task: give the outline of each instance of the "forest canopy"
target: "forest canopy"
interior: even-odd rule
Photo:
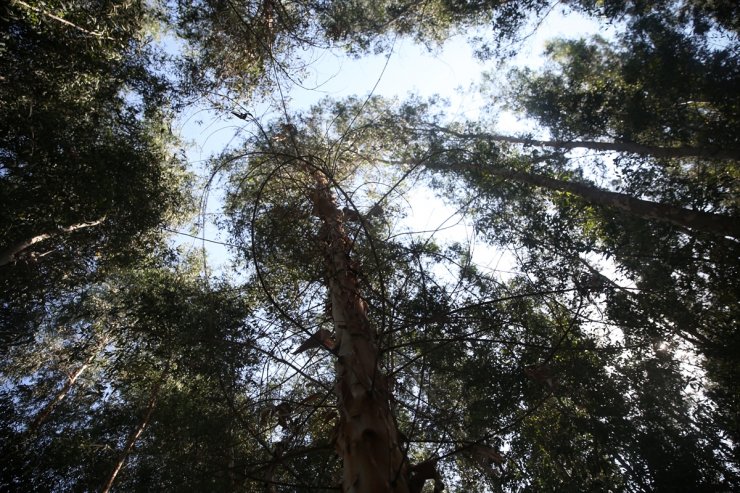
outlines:
[[[671,1],[227,0],[120,2],[109,0],[10,0],[0,13],[0,491],[467,492],[722,492],[740,490],[740,8],[735,1]],[[377,54],[392,57],[399,38],[435,51],[462,36],[486,73],[467,96],[482,101],[474,115],[451,112],[444,97],[327,96],[308,109],[292,106],[290,88],[303,87],[315,53],[341,52],[358,61]],[[595,21],[612,33],[549,40],[542,65],[522,66],[511,62],[546,18],[556,13]],[[202,161],[194,160],[181,121],[190,110],[235,123],[232,138]],[[413,229],[410,209],[428,190],[474,233]],[[498,124],[504,113],[530,128],[516,132]],[[229,253],[219,261],[208,245],[218,244]],[[195,250],[182,241],[199,238]]]

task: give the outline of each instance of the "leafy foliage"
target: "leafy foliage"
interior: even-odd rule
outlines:
[[[145,31],[153,14],[140,6],[117,7],[111,3],[77,4],[64,22],[57,19],[55,5],[45,5],[46,11],[12,1],[3,16],[0,92],[0,193],[4,206],[0,215],[3,258],[2,297],[3,301],[2,336],[6,343],[32,336],[34,327],[40,324],[46,304],[69,295],[105,265],[130,262],[143,250],[154,249],[161,239],[159,228],[184,212],[190,200],[185,188],[189,176],[171,148],[175,142],[167,127],[167,82],[154,74],[150,66],[154,57]],[[86,11],[100,11],[100,19],[87,16]]]
[[[14,0],[0,15],[0,183],[3,241],[0,388],[1,487],[8,490],[91,491],[112,486],[123,491],[325,491],[348,487],[337,439],[348,416],[362,416],[362,409],[349,410],[336,374],[354,354],[342,347],[341,332],[351,330],[336,304],[337,277],[326,259],[340,254],[357,285],[366,338],[373,343],[371,395],[386,395],[410,491],[731,491],[739,488],[738,238],[666,217],[666,206],[675,215],[738,219],[736,6],[721,2],[563,2],[570,9],[625,22],[622,38],[552,42],[544,69],[514,71],[510,107],[537,121],[550,137],[498,135],[487,123],[495,115],[451,123],[440,100],[391,101],[376,97],[325,100],[305,113],[289,111],[265,124],[244,113],[245,139],[210,159],[208,187],[224,177],[223,229],[229,233],[235,275],[204,278],[203,260],[168,248],[163,231],[190,213],[190,171],[175,153],[178,141],[168,129],[174,110],[203,97],[223,108],[255,103],[279,84],[300,78],[299,51],[340,45],[357,56],[392,46],[396,34],[435,46],[451,34],[490,24],[497,31],[478,55],[493,56],[554,6],[546,2],[407,2],[216,1],[124,4],[100,2],[30,3]],[[478,244],[408,228],[405,205],[420,184],[434,186],[476,230]],[[185,46],[178,63],[154,52],[158,28]],[[326,200],[345,239],[327,236]],[[479,265],[483,256],[511,259],[505,271]]]

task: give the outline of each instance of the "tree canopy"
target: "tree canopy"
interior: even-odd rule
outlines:
[[[355,1],[43,2],[13,0],[0,11],[0,397],[0,489],[11,491],[329,491],[366,492],[517,491],[722,492],[740,489],[740,277],[738,8],[734,2]],[[499,63],[477,88],[485,101],[475,118],[451,115],[442,98],[327,97],[307,110],[292,107],[284,89],[302,82],[307,50],[340,49],[359,59],[373,52],[387,53],[402,36],[435,50],[463,32],[479,59]],[[562,9],[618,26],[617,36],[551,40],[542,67],[509,67],[508,58],[553,9]],[[214,112],[241,122],[232,142],[202,163],[193,163],[173,121],[206,100]],[[419,190],[433,190],[475,234],[416,231],[407,216]],[[207,249],[188,250],[176,240],[186,234],[216,243],[202,231],[210,210],[205,203],[212,192],[219,196],[218,226],[230,251],[227,267],[214,271]],[[529,133],[503,132],[496,122],[503,110],[530,124]],[[266,100],[279,100],[278,109],[258,117],[258,109]]]

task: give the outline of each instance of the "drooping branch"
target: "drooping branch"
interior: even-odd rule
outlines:
[[[407,463],[399,441],[398,431],[390,406],[390,391],[378,365],[378,352],[375,332],[368,321],[367,306],[361,296],[356,272],[357,268],[350,258],[351,242],[345,230],[343,213],[339,208],[327,177],[309,163],[304,167],[314,184],[310,196],[316,215],[322,222],[319,238],[323,245],[331,305],[331,310],[336,332],[336,391],[340,416],[336,444],[337,451],[343,461],[343,491],[350,493],[369,493],[382,492],[409,493]]]
[[[482,140],[529,146],[544,147],[559,149],[585,149],[597,151],[606,151],[649,156],[657,158],[695,158],[733,160],[740,160],[740,149],[725,149],[706,147],[695,147],[689,146],[667,147],[648,145],[631,142],[609,142],[585,140],[577,141],[551,140],[541,140],[532,138],[512,136],[492,133],[464,133],[434,125],[433,129],[466,140]]]
[[[21,253],[33,245],[46,240],[52,237],[65,233],[70,233],[77,230],[96,226],[105,221],[105,216],[97,220],[89,222],[75,224],[65,227],[60,227],[57,231],[41,233],[30,238],[14,243],[0,251],[0,266],[3,266],[11,262]]]
[[[593,204],[620,210],[644,219],[660,221],[695,230],[708,232],[722,236],[728,235],[740,239],[740,221],[736,218],[729,216],[688,209],[673,205],[648,201],[626,194],[604,190],[587,184],[557,179],[542,175],[491,166],[485,168],[485,172],[504,178],[552,190],[569,192],[580,197]]]

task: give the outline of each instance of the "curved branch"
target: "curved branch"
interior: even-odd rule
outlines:
[[[92,227],[100,224],[107,218],[104,216],[99,219],[94,221],[83,223],[74,224],[66,227],[60,227],[56,232],[48,232],[39,234],[28,239],[22,240],[0,250],[0,266],[3,266],[11,262],[21,253],[35,244],[46,240],[54,236],[57,236],[63,233],[69,233],[81,229]]]

